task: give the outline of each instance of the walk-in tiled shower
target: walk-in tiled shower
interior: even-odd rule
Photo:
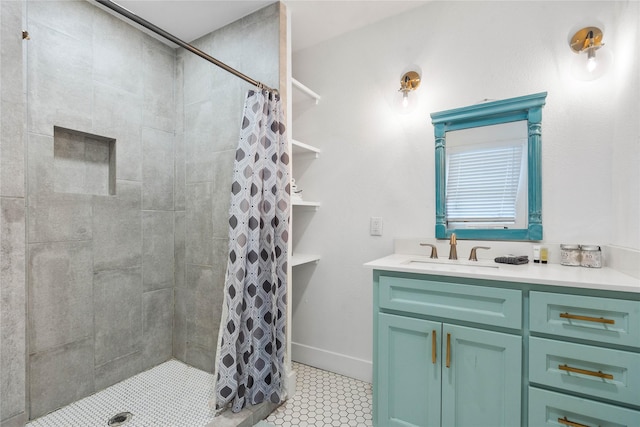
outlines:
[[[170,360],[101,391],[28,423],[26,427],[99,427],[103,426],[142,427],[160,426],[183,427],[250,427],[266,416],[274,407],[268,403],[248,408],[236,414],[227,411],[215,418],[211,409],[213,375],[176,360]]]
[[[166,426],[182,427],[205,426],[211,419],[208,402],[209,400],[212,375],[175,360],[171,360],[151,369],[78,401],[29,423],[28,427],[108,426],[110,420],[114,419],[111,425],[115,424],[131,427]],[[130,414],[128,421],[117,424],[118,414]],[[122,415],[120,419],[125,420],[126,416]]]
[[[184,50],[168,46],[88,1],[12,0],[0,2],[2,134],[0,195],[2,242],[2,316],[0,425],[13,427],[89,396],[175,358],[206,373],[213,373],[228,243],[228,212],[234,155],[238,140],[243,99],[250,85]],[[276,3],[193,42],[202,50],[274,87],[280,82],[280,35],[282,12]]]

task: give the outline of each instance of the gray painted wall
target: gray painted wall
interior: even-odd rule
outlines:
[[[249,85],[187,52],[170,48],[86,1],[30,1],[24,19],[32,40],[22,42],[24,1],[0,1],[1,101],[0,181],[2,288],[0,364],[1,380],[0,427],[22,426],[27,418],[37,417],[174,357],[208,371],[213,372],[227,253],[227,218],[230,186],[244,98]],[[199,40],[196,45],[225,62],[274,88],[282,81],[283,10],[276,3]],[[96,136],[115,140],[114,161]],[[109,196],[110,183],[94,181],[108,179],[110,166],[115,183],[115,194]],[[54,139],[54,126],[76,132],[60,132]],[[23,69],[23,56],[29,65]]]

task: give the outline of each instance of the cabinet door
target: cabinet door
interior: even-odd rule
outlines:
[[[441,359],[440,342],[441,323],[386,314],[378,314],[377,382],[375,391],[378,426],[383,427],[440,426]]]
[[[520,336],[445,324],[443,328],[442,344],[445,359],[442,370],[442,425],[454,427],[492,427],[521,425],[521,388],[522,374],[521,361],[522,345]],[[447,352],[449,352],[449,367],[446,366]]]

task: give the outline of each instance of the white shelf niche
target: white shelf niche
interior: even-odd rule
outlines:
[[[294,78],[292,76],[291,80],[292,86],[309,96],[314,99],[316,104],[318,104],[321,98],[321,96]]]
[[[292,201],[292,206],[309,207],[315,208],[316,210],[321,206],[321,202],[311,201],[299,201],[295,200],[297,201]]]
[[[317,159],[322,151],[318,148],[313,146],[299,141],[294,139],[291,139],[292,148],[293,154],[313,154]]]
[[[318,263],[322,256],[315,254],[307,254],[295,253],[291,255],[291,266],[293,267],[309,263],[314,263],[312,262]]]

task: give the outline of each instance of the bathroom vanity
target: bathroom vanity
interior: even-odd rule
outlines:
[[[640,426],[640,280],[608,268],[597,269],[573,268],[554,264],[500,265],[490,262],[441,262],[413,255],[395,254],[366,264],[373,271],[374,333],[373,370],[374,426],[474,426],[572,426]]]

